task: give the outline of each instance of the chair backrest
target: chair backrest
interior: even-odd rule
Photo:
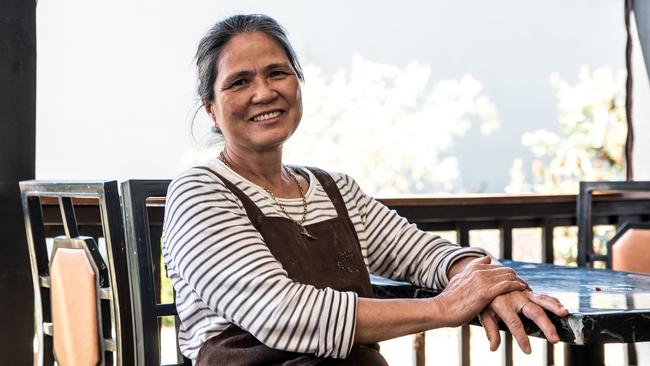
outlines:
[[[586,266],[591,265],[595,262],[609,262],[610,251],[605,255],[594,253],[593,246],[593,225],[598,224],[612,224],[620,226],[628,222],[633,223],[650,221],[650,195],[644,195],[621,206],[620,212],[603,212],[595,207],[593,197],[594,193],[650,192],[650,181],[599,181],[595,182],[580,182],[580,191],[577,199],[578,251],[577,260],[578,266]],[[609,221],[610,215],[618,217],[616,222]]]
[[[54,241],[50,263],[50,280],[52,327],[55,357],[60,365],[95,365],[104,364],[104,353],[110,340],[103,340],[104,329],[101,315],[100,294],[100,282],[106,282],[107,276],[107,269],[92,237],[76,238],[56,237]],[[92,250],[97,254],[97,258],[91,255]]]
[[[133,365],[133,332],[130,295],[124,237],[117,182],[112,181],[73,182],[22,181],[20,185],[33,280],[38,344],[37,365],[55,365],[55,350],[61,365],[80,348],[96,342],[100,364],[115,365]],[[75,210],[83,210],[86,217],[96,215],[101,223],[101,227],[78,224]],[[71,286],[85,287],[84,295],[71,301],[65,297],[70,294]],[[84,330],[86,335],[93,333],[95,327],[96,335],[77,344],[63,345],[72,341],[79,341],[79,331]],[[44,225],[44,216],[61,216],[55,220],[62,225]],[[58,210],[43,209],[45,201],[58,204]],[[75,319],[65,320],[67,312],[74,312]],[[86,316],[82,326],[73,322],[81,320],[82,315]],[[98,248],[99,238],[103,238],[104,246]],[[105,248],[105,260],[100,253],[101,248]],[[93,359],[95,352],[91,351],[88,355],[89,359]],[[98,208],[92,214],[87,211],[94,207]],[[86,314],[76,313],[83,307]]]
[[[134,314],[136,337],[136,365],[159,366],[161,361],[161,340],[162,318],[166,316],[168,322],[173,316],[174,328],[166,327],[165,329],[173,329],[177,335],[180,322],[177,316],[173,295],[168,298],[169,303],[163,303],[162,298],[165,291],[172,291],[170,284],[161,270],[162,263],[161,256],[162,214],[164,210],[164,200],[170,180],[130,180],[122,183],[123,207],[132,293],[132,300],[134,304]],[[174,352],[175,357],[173,361],[175,365],[191,365],[190,359],[183,357],[176,345]],[[151,220],[152,215],[156,215],[156,220]]]
[[[643,223],[626,223],[620,227],[616,234],[608,243],[608,268],[621,271],[650,273],[650,223],[645,222]]]

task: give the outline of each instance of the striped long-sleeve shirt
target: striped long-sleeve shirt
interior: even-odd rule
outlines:
[[[168,274],[175,288],[177,309],[181,320],[179,347],[188,358],[195,359],[202,344],[208,339],[217,335],[233,324],[249,332],[269,347],[289,351],[315,354],[322,357],[345,358],[352,348],[356,323],[357,293],[343,292],[327,288],[322,289],[293,281],[272,254],[248,218],[241,202],[213,172],[217,172],[232,182],[255,202],[265,216],[285,216],[264,189],[243,178],[215,159],[202,166],[189,169],[174,179],[168,190],[163,233],[163,254]],[[359,240],[364,261],[371,273],[432,288],[444,288],[448,282],[447,271],[456,260],[470,256],[484,256],[485,252],[477,248],[463,248],[440,237],[419,230],[396,213],[362,192],[354,180],[345,174],[331,173],[340,191]],[[308,208],[305,226],[336,217],[336,211],[320,183],[308,170],[304,170],[309,177],[309,188],[306,193]],[[303,212],[302,199],[279,199],[292,218],[300,218]]]

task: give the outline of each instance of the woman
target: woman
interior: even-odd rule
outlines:
[[[534,294],[512,270],[496,264],[480,249],[459,247],[439,237],[424,233],[361,191],[348,175],[282,164],[282,146],[298,127],[302,113],[301,88],[302,70],[282,28],[273,19],[262,15],[236,15],[217,23],[201,41],[196,56],[199,80],[198,93],[217,133],[223,137],[224,148],[212,161],[184,172],[170,184],[165,219],[163,251],[168,273],[174,284],[181,327],[178,341],[184,354],[201,365],[223,364],[238,365],[386,364],[376,347],[376,342],[433,328],[458,326],[479,315],[494,351],[500,343],[497,323],[500,318],[507,324],[523,351],[529,354],[530,346],[519,317],[519,312],[537,323],[551,343],[559,339],[543,308],[564,317],[566,310],[552,297]],[[431,299],[373,299],[367,271],[432,288],[445,288],[441,295]]]

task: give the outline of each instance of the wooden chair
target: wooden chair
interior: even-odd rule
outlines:
[[[619,228],[613,238],[609,240],[608,245],[607,267],[611,269],[630,272],[650,273],[650,222],[627,222]]]
[[[612,224],[619,227],[628,222],[634,223],[650,221],[650,195],[644,195],[640,197],[636,197],[620,207],[618,212],[605,212],[595,204],[593,198],[594,192],[605,193],[615,193],[650,192],[650,181],[600,181],[596,182],[580,182],[580,189],[577,202],[578,245],[577,266],[591,266],[596,262],[608,263],[610,252],[606,254],[594,253],[593,246],[593,226],[597,224]],[[616,221],[611,221],[612,217],[617,217]]]
[[[128,273],[117,183],[113,181],[101,181],[70,183],[43,181],[25,181],[20,184],[35,295],[35,310],[38,344],[36,365],[80,365],[133,365],[133,333]],[[75,213],[77,209],[85,210],[84,215],[95,215],[100,219],[102,227],[79,225]],[[44,225],[44,216],[59,216],[56,221],[61,222],[61,226]],[[58,203],[59,211],[47,211],[42,207],[45,201]],[[83,201],[98,204],[93,214],[87,212],[92,206],[83,207]],[[99,238],[103,238],[105,245],[105,260],[100,253]],[[52,237],[54,241],[48,255],[48,244]]]
[[[175,329],[177,336],[180,323],[174,302],[168,303],[161,303],[162,278],[161,273],[162,267],[161,254],[162,216],[164,205],[164,200],[170,180],[130,180],[122,183],[123,201],[123,212],[125,223],[132,294],[134,306],[134,312],[136,339],[135,351],[137,365],[156,366],[161,364],[161,317],[174,317]],[[174,365],[191,365],[191,361],[183,356],[177,346]],[[150,220],[151,215],[156,215],[156,220]]]
[[[633,272],[650,273],[650,223],[646,222],[640,223],[631,223],[629,222],[622,225],[617,231],[613,238],[608,241],[607,267],[614,270]],[[627,363],[631,365],[638,365],[637,347],[644,347],[647,351],[648,345],[642,345],[631,343],[627,345],[628,355]],[[629,308],[634,308],[634,299],[628,297],[626,301]]]

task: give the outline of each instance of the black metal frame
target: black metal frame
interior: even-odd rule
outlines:
[[[594,253],[593,246],[593,226],[599,224],[613,224],[624,227],[632,223],[646,222],[650,220],[650,199],[639,200],[630,207],[623,209],[610,206],[605,206],[593,201],[594,193],[650,192],[650,181],[584,181],[580,183],[579,194],[576,201],[576,213],[578,224],[578,249],[577,262],[578,266],[593,266],[595,262],[604,262],[608,268],[611,268],[611,246],[622,233],[620,230],[608,243],[606,254]],[[602,345],[580,346],[567,345],[565,352],[565,360],[580,363],[584,362],[596,365],[604,365],[604,354]],[[636,364],[636,352],[633,343],[629,343],[627,356],[629,364]]]
[[[108,261],[108,275],[106,279],[99,278],[102,287],[100,291],[103,335],[106,351],[104,355],[105,363],[115,365],[133,365],[133,332],[127,263],[117,182],[113,181],[69,182],[37,181],[20,181],[21,194],[33,281],[38,343],[37,365],[54,365],[54,358],[51,327],[49,260],[47,251],[46,238],[62,234],[65,238],[85,240],[80,234],[80,228],[78,224],[72,198],[96,199],[98,204],[94,209],[98,210],[101,223],[100,230],[92,230],[94,243],[100,235],[105,239]],[[57,198],[64,233],[46,227],[42,201],[44,197]],[[111,328],[116,336],[112,339]]]
[[[619,227],[615,235],[608,241],[607,246],[607,256],[606,260],[607,268],[612,269],[612,261],[613,257],[612,252],[612,248],[620,238],[622,236],[630,229],[639,229],[650,230],[650,222],[626,222],[621,226]],[[628,364],[633,365],[638,364],[636,349],[634,343],[627,343],[627,349],[628,353],[627,356],[627,360]],[[634,300],[630,298],[627,298],[628,306],[632,304]]]
[[[611,193],[630,192],[650,192],[650,181],[585,181],[580,183],[580,188],[577,200],[576,212],[578,223],[578,255],[577,260],[578,266],[591,266],[596,262],[607,262],[608,254],[593,253],[593,226],[597,224],[612,224],[621,225],[627,222],[645,222],[650,221],[650,199],[640,199],[632,206],[616,208],[610,205],[606,206],[593,201],[593,192],[607,192]]]
[[[166,316],[175,316],[176,332],[180,323],[177,314],[175,303],[167,304],[159,304],[160,292],[160,277],[161,269],[159,265],[161,254],[160,242],[155,245],[151,238],[160,238],[162,233],[161,220],[153,224],[149,219],[149,212],[147,199],[154,197],[165,197],[170,180],[129,180],[121,184],[123,196],[123,212],[125,223],[125,227],[132,295],[132,300],[134,304],[134,319],[136,339],[136,365],[156,366],[160,365],[160,331],[159,318]],[[177,346],[176,365],[191,365],[191,361],[182,355]]]

